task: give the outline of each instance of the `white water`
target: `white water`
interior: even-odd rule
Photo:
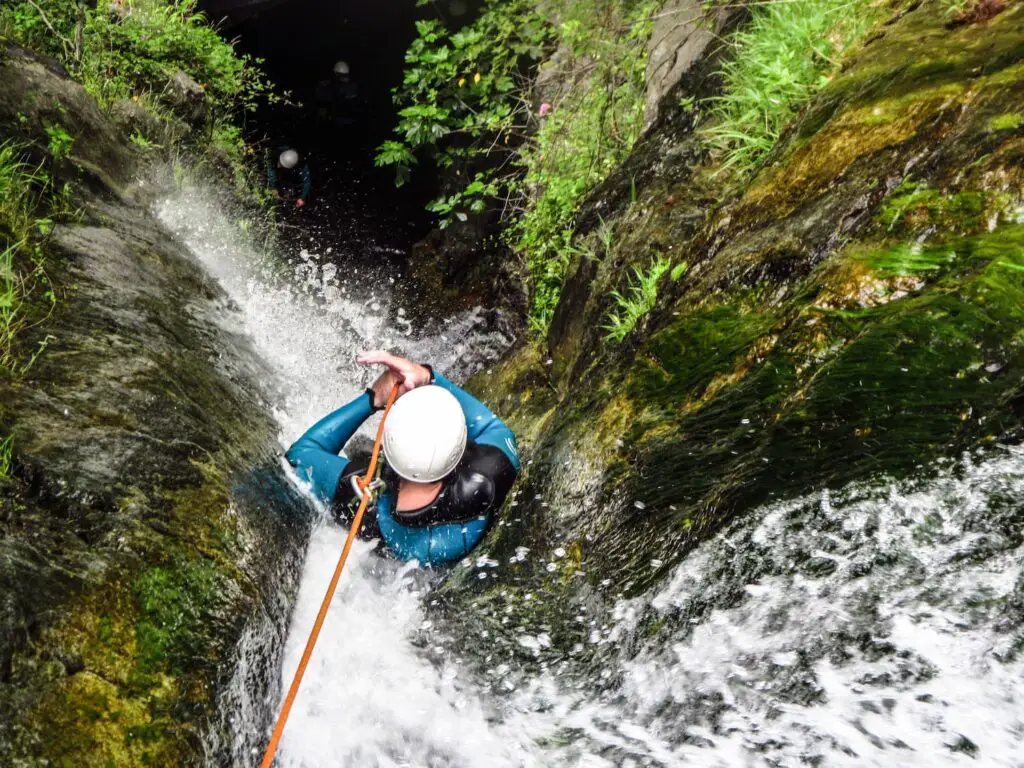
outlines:
[[[521,765],[521,747],[491,732],[478,699],[459,690],[458,669],[413,648],[411,636],[424,622],[420,592],[426,587],[425,573],[372,555],[369,544],[356,543],[289,720],[281,750],[284,764],[299,766],[412,766]],[[362,391],[376,374],[354,363],[360,349],[387,348],[429,362],[460,380],[502,352],[512,340],[484,329],[482,312],[469,312],[429,339],[409,343],[407,321],[388,327],[389,285],[370,285],[357,274],[342,276],[321,254],[309,253],[294,271],[282,275],[276,266],[262,267],[260,256],[239,242],[236,229],[219,210],[214,198],[198,188],[190,188],[158,205],[159,219],[180,237],[224,288],[238,308],[222,318],[230,331],[246,333],[277,375],[280,393],[277,411],[283,449],[316,420]],[[324,519],[316,526],[310,542],[285,651],[282,687],[291,679],[344,541],[344,530]],[[236,749],[246,744],[246,717],[237,720]],[[372,436],[373,419],[362,432]]]
[[[1024,766],[1024,662],[1017,653],[1024,641],[1019,615],[1024,562],[1021,523],[1024,518],[1024,451],[1012,448],[1004,456],[949,467],[925,483],[858,485],[756,510],[686,559],[663,587],[640,599],[617,602],[606,662],[621,679],[594,701],[580,698],[567,708],[564,718],[585,731],[591,744],[602,744],[616,753],[615,764],[674,765]],[[633,632],[653,621],[672,627],[642,641],[638,654],[623,652]]]
[[[418,640],[432,635],[422,601],[430,582],[425,574],[378,558],[360,543],[352,555],[286,731],[281,757],[289,766],[583,766],[1024,765],[1024,666],[1016,653],[1021,621],[1007,606],[1021,596],[1022,547],[1004,518],[1024,499],[1024,453],[1016,449],[981,463],[949,467],[927,483],[862,485],[755,510],[684,560],[664,586],[639,599],[614,601],[610,615],[596,617],[591,641],[604,661],[603,681],[584,679],[565,654],[546,647],[538,627],[510,630],[510,651],[496,644],[494,665],[485,679],[474,679],[450,652]],[[277,411],[283,447],[316,419],[362,389],[370,379],[352,360],[360,347],[395,347],[461,377],[495,357],[509,340],[480,331],[481,315],[469,314],[427,342],[408,344],[406,324],[387,327],[388,289],[341,279],[312,255],[293,273],[262,272],[256,254],[236,241],[233,228],[201,192],[192,189],[161,204],[159,217],[187,243],[238,305],[224,317],[232,331],[247,334],[278,377]],[[290,679],[340,548],[344,531],[325,521],[312,534],[280,675],[282,686]],[[236,725],[236,763],[259,761],[251,733],[253,711],[242,690]],[[540,662],[526,678],[512,682],[517,659],[533,652]],[[466,637],[465,644],[491,643],[492,639]]]

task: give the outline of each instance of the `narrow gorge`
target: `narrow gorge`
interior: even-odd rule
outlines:
[[[454,566],[421,569],[357,542],[287,727],[276,765],[351,766],[1018,765],[1024,620],[1024,5],[1011,0],[780,0],[768,3],[504,0],[388,3],[388,8],[318,1],[8,0],[0,14],[0,760],[10,766],[257,766],[346,533],[281,457],[312,422],[362,392],[373,379],[355,353],[379,347],[432,365],[480,398],[515,431],[524,470],[481,545]],[[296,149],[309,187],[289,196],[272,170],[280,152]]]

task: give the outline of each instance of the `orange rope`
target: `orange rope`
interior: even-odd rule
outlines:
[[[399,392],[399,385],[396,384],[390,394],[377,433],[367,474],[359,483],[364,492],[330,583],[287,695],[284,702],[262,762],[260,768],[270,768],[274,760],[283,731],[306,668],[317,640],[355,537],[358,531],[366,508],[371,497],[367,489],[374,475],[383,437],[384,422]]]

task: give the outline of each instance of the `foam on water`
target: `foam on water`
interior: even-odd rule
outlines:
[[[356,543],[291,716],[281,750],[285,764],[298,766],[521,765],[521,747],[490,732],[480,701],[459,690],[457,668],[426,656],[413,646],[411,638],[423,621],[421,598],[425,574],[372,555],[368,544]],[[229,331],[246,333],[277,375],[277,418],[281,426],[281,444],[285,447],[314,421],[362,391],[375,375],[355,363],[356,352],[382,346],[431,363],[460,380],[494,358],[512,341],[501,333],[486,329],[482,310],[466,313],[429,338],[409,342],[411,327],[399,310],[394,328],[385,322],[391,309],[387,280],[373,284],[357,274],[343,274],[322,255],[305,250],[293,271],[268,262],[238,239],[238,231],[203,188],[190,187],[159,203],[158,216],[192,250],[237,305],[222,318]],[[284,655],[281,683],[290,682],[344,540],[344,531],[325,519],[317,525],[311,538]],[[252,762],[261,740],[245,732],[261,710],[244,691],[237,692],[235,760]],[[247,636],[252,652],[241,651],[241,666],[259,666],[255,655],[268,652],[266,638]],[[252,685],[252,675],[236,676],[239,685]],[[371,436],[374,421],[362,430]]]
[[[1014,448],[977,464],[968,459],[924,481],[859,485],[756,510],[683,561],[665,586],[644,597],[617,603],[607,662],[619,679],[596,699],[580,696],[566,709],[564,725],[580,726],[595,751],[612,752],[615,765],[834,765],[1021,766],[1024,735],[1024,637],[1020,619],[1024,557],[1024,450]],[[628,642],[637,632],[644,638],[639,647]]]
[[[598,675],[575,667],[540,630],[513,638],[513,645],[545,662],[529,678],[504,687],[501,658],[489,679],[476,679],[451,655],[432,645],[422,603],[430,575],[372,555],[357,543],[288,725],[281,755],[291,766],[552,766],[929,765],[1024,766],[1024,665],[1020,660],[1024,551],[1024,451],[1009,448],[998,456],[948,466],[920,481],[860,484],[751,511],[683,560],[663,586],[637,599],[618,601],[591,638],[605,667]],[[389,286],[340,273],[320,255],[307,252],[294,269],[266,268],[202,190],[190,189],[160,204],[159,217],[188,244],[237,305],[223,319],[230,330],[247,334],[276,375],[276,411],[284,447],[313,421],[359,392],[371,378],[353,362],[359,348],[394,347],[461,377],[488,363],[511,341],[484,327],[482,312],[469,313],[432,338],[410,343],[408,322],[389,325]],[[234,688],[235,763],[255,764],[266,735],[252,732],[278,704],[279,691],[254,691],[260,659],[279,658],[281,639],[255,628],[244,638]],[[322,521],[310,542],[278,679],[281,686],[290,679],[343,541],[343,530]]]

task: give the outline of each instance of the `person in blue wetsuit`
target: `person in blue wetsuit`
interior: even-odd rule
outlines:
[[[298,151],[284,144],[275,154],[267,154],[266,163],[268,185],[273,188],[280,201],[293,200],[296,208],[302,209],[309,200],[312,190],[312,178],[309,166],[301,157]]]
[[[383,408],[394,385],[400,385],[400,394],[386,419],[384,429],[381,486],[374,508],[367,511],[359,536],[380,539],[389,552],[402,560],[416,560],[429,567],[454,562],[465,556],[484,538],[520,470],[515,434],[481,402],[428,367],[384,352],[369,352],[357,358],[361,364],[384,364],[387,369],[367,391],[317,422],[287,450],[286,459],[343,523],[350,523],[360,496],[355,481],[366,473],[370,456],[350,457],[338,454],[367,418]]]

